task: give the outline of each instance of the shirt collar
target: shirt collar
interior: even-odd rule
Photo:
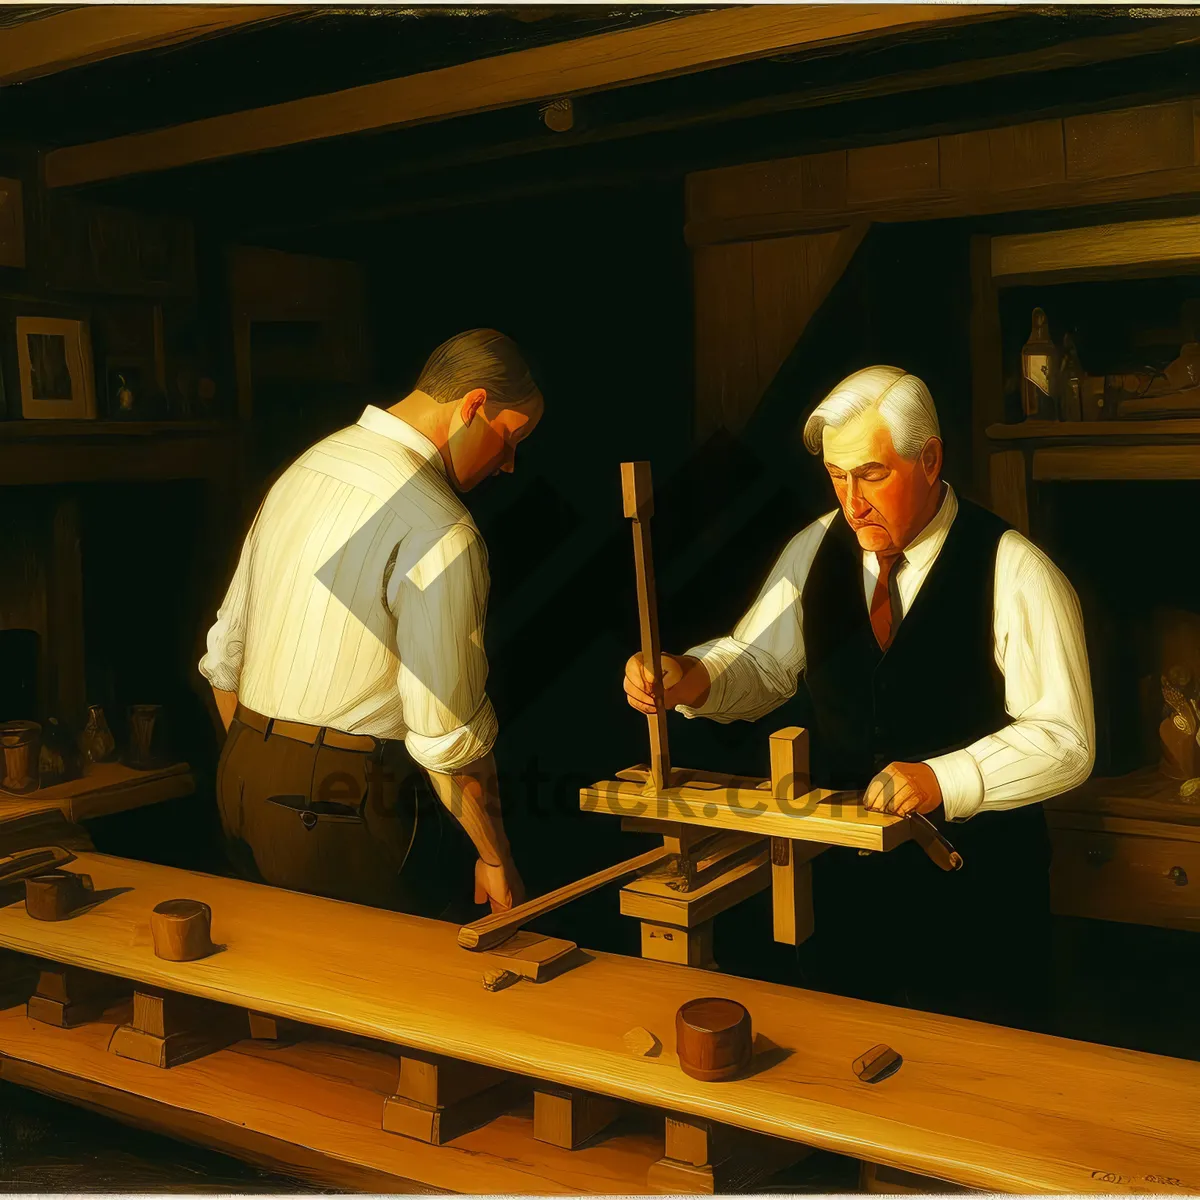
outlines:
[[[368,405],[359,419],[357,425],[401,444],[420,455],[445,473],[445,464],[440,452],[431,440],[403,419],[374,405]]]
[[[923,570],[931,564],[940,552],[957,513],[958,505],[953,489],[947,484],[942,502],[933,518],[909,545],[903,550],[905,561],[918,571]]]

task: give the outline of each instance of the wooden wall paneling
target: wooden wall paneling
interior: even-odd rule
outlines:
[[[805,209],[816,211],[837,211],[845,206],[847,199],[848,175],[848,155],[845,149],[803,156],[799,161],[802,186],[802,202]]]
[[[990,445],[986,432],[987,426],[1004,421],[1002,332],[997,291],[992,278],[992,238],[986,235],[974,235],[970,246],[971,286],[970,342],[972,379],[972,489],[976,498],[986,503],[990,491],[988,462]]]
[[[1032,477],[1035,481],[1058,480],[1200,480],[1200,445],[1148,445],[1144,446],[1099,446],[1057,447],[1036,450],[1033,455]]]
[[[685,194],[687,214],[700,219],[745,212],[778,212],[800,207],[803,203],[802,158],[788,158],[757,164],[759,169],[749,172],[740,166],[694,173],[687,178]]]
[[[946,191],[966,194],[987,192],[992,186],[991,156],[988,133],[985,129],[961,133],[942,135],[939,140],[939,179],[941,188]]]
[[[1192,101],[1186,101],[1074,116],[1064,119],[1067,176],[1068,180],[1094,180],[1192,166],[1195,162],[1194,149],[1195,137]]]
[[[53,702],[55,679],[47,646],[49,625],[46,568],[48,531],[44,510],[34,497],[8,492],[0,495],[0,581],[0,629],[29,629],[37,635],[39,656],[33,712],[39,718],[45,715]],[[16,686],[13,680],[3,680],[0,685]]]
[[[700,442],[722,427],[736,429],[757,401],[758,375],[754,303],[753,247],[748,243],[698,248],[693,257],[695,312],[696,409],[695,434]]]
[[[1061,184],[1066,180],[1066,161],[1062,120],[1058,118],[987,130],[987,135],[992,187],[997,190],[1010,190],[1040,185]]]
[[[920,140],[851,149],[847,155],[847,201],[851,205],[896,199],[938,191],[940,187],[938,138],[928,138]]]
[[[1011,450],[993,453],[990,458],[990,508],[1020,532],[1026,535],[1030,533],[1026,481],[1027,469],[1025,457],[1022,451]]]

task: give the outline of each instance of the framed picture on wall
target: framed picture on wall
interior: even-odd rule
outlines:
[[[17,345],[21,392],[21,412],[26,419],[91,419],[96,416],[95,385],[88,323],[84,320],[41,317],[18,317],[16,321]]]

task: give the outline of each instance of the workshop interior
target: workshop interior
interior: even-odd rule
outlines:
[[[1000,4],[557,4],[480,7],[1,4],[0,33],[0,1190],[23,1192],[626,1194],[1200,1193],[1200,545],[1192,528],[1200,466],[1200,21],[1188,9]]]

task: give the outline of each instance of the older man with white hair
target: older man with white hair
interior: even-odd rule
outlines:
[[[923,381],[894,366],[873,366],[847,377],[816,407],[803,430],[807,450],[822,456],[840,505],[792,538],[734,633],[660,661],[667,706],[722,722],[760,719],[792,697],[803,675],[813,710],[812,773],[818,786],[865,791],[866,806],[900,814],[923,813],[942,826],[965,858],[963,870],[944,876],[910,845],[882,856],[830,851],[817,860],[817,928],[827,977],[858,994],[1004,1019],[1028,1020],[1048,915],[1048,846],[1040,803],[1084,781],[1094,760],[1094,718],[1080,607],[1070,584],[1043,552],[993,514],[958,497],[942,479],[943,447],[934,400]],[[649,672],[636,655],[627,663],[625,689],[632,706],[652,712]]]

